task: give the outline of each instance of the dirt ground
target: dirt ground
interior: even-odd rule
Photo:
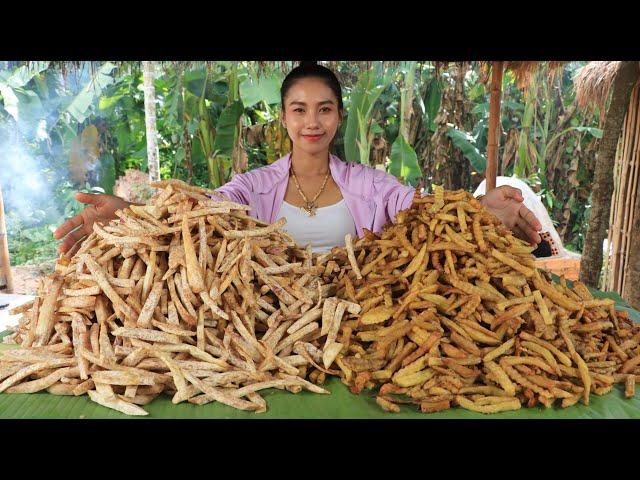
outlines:
[[[56,259],[51,260],[39,264],[18,266],[12,267],[12,271],[14,286],[14,293],[19,294],[34,295],[36,294],[38,279],[54,271]]]

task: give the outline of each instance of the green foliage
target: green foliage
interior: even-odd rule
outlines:
[[[398,135],[392,146],[391,151],[390,173],[395,176],[402,179],[407,183],[411,185],[416,185],[421,176],[421,171],[417,160],[417,156],[415,151],[407,142],[402,135]]]
[[[268,105],[274,105],[280,103],[280,87],[284,78],[280,72],[266,77],[256,78],[253,76],[248,76],[240,85],[240,96],[245,107],[249,108],[254,106],[260,102],[264,102]]]
[[[222,155],[231,156],[234,145],[237,139],[237,124],[240,117],[243,113],[243,106],[242,101],[237,100],[223,110],[218,120],[216,127],[216,137],[212,148],[215,155]]]
[[[434,77],[429,82],[426,90],[427,94],[424,104],[424,119],[428,126],[429,132],[434,132],[436,128],[435,119],[440,108],[442,95],[442,88],[439,79]]]
[[[80,124],[84,122],[88,117],[96,99],[99,98],[103,90],[108,86],[114,82],[114,78],[110,74],[115,67],[115,65],[107,61],[86,84],[78,94],[72,98],[69,104],[64,108],[63,113],[67,112]]]
[[[392,71],[384,71],[380,62],[376,62],[376,67],[372,70],[364,71],[359,78],[357,83],[351,92],[348,110],[344,140],[345,161],[353,162],[366,161],[362,163],[368,164],[371,137],[369,132],[373,109],[378,98],[392,79]]]
[[[451,139],[454,146],[462,151],[463,155],[467,158],[476,172],[483,173],[486,169],[486,158],[481,154],[476,146],[474,137],[466,132],[450,127],[446,134]]]
[[[8,218],[13,224],[12,233],[9,242],[9,253],[12,266],[16,266],[26,264],[36,264],[57,257],[57,242],[53,241],[52,232],[57,228],[53,225],[49,225],[32,227],[24,227],[20,222],[20,218]]]

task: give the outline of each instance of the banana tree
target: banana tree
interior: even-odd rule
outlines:
[[[217,133],[211,113],[207,107],[207,102],[205,96],[210,75],[210,71],[206,69],[201,93],[197,100],[197,126],[196,137],[199,141],[203,155],[206,160],[209,174],[209,182],[212,187],[216,188],[220,186],[224,183],[225,176],[220,164],[220,159],[216,158],[214,146]]]
[[[410,62],[403,62],[401,69],[404,74],[404,87],[402,90],[400,104],[401,105],[399,114],[401,120],[399,133],[391,148],[391,160],[389,168],[390,173],[414,186],[422,175],[415,150],[409,143],[408,132],[412,109],[414,84],[416,65],[415,61]]]
[[[344,145],[346,160],[350,162],[359,162],[369,166],[370,147],[373,136],[371,130],[374,106],[380,95],[390,83],[393,77],[394,70],[390,68],[384,68],[382,62],[376,62],[375,67],[362,73],[350,95],[344,140]]]
[[[13,119],[18,130],[23,131],[28,137],[36,133],[36,129],[40,120],[44,118],[45,114],[40,98],[36,92],[26,87],[31,80],[48,67],[49,62],[37,62],[33,67],[23,66],[19,67],[13,71],[0,71],[0,97],[1,105],[6,113]]]
[[[234,152],[236,156],[241,149],[238,145],[238,139],[240,128],[239,122],[243,112],[243,104],[239,97],[239,78],[237,64],[233,63],[230,68],[226,69],[222,77],[228,85],[228,92],[226,100],[226,105],[220,113],[217,119],[213,118],[208,107],[209,101],[206,97],[207,87],[211,81],[212,72],[207,68],[201,95],[198,102],[199,118],[197,137],[199,138],[204,156],[207,162],[209,174],[209,181],[212,187],[217,188],[226,182],[232,167]]]
[[[280,89],[283,79],[283,75],[281,71],[273,68],[263,71],[259,77],[249,65],[249,72],[239,85],[240,95],[245,109],[253,109],[253,113],[257,120],[256,124],[249,127],[253,129],[258,128],[260,132],[260,142],[263,146],[268,165],[291,150],[291,143],[286,131],[280,120],[281,110],[277,107],[280,103]]]

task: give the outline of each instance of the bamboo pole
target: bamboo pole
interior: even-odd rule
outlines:
[[[501,93],[503,70],[503,61],[492,62],[491,85],[490,104],[488,134],[487,157],[487,162],[485,174],[486,184],[486,194],[496,187],[497,167],[497,159],[499,140],[499,131],[498,127],[500,118],[500,113]]]
[[[624,273],[626,266],[626,247],[628,243],[629,199],[633,189],[632,149],[634,140],[633,132],[635,129],[636,114],[634,106],[635,102],[633,91],[632,93],[629,107],[621,136],[623,140],[623,145],[622,149],[624,156],[626,170],[623,173],[623,183],[621,183],[621,193],[615,201],[619,203],[618,208],[618,214],[615,225],[617,235],[617,239],[615,252],[618,260],[615,264],[613,290],[619,293],[623,291]]]
[[[615,248],[618,243],[619,229],[615,228],[618,220],[619,202],[622,178],[621,173],[624,160],[624,155],[619,143],[617,151],[613,174],[614,182],[614,189],[612,197],[612,205],[610,213],[609,223],[610,227],[608,231],[607,243],[608,248],[603,260],[604,266],[603,288],[607,290],[612,290],[616,271],[615,264],[616,260],[615,253]]]
[[[633,231],[637,213],[634,207],[638,193],[638,185],[640,177],[640,89],[637,84],[632,91],[628,108],[617,148],[616,162],[614,170],[614,192],[612,196],[612,209],[610,218],[609,241],[609,247],[610,259],[606,266],[604,287],[616,292],[623,296],[629,286],[628,270],[633,268],[632,262],[634,237],[638,233]]]
[[[608,250],[605,257],[609,259],[607,263],[605,274],[609,273],[608,280],[609,283],[603,282],[603,286],[610,284],[609,289],[615,289],[617,266],[619,258],[618,254],[619,250],[621,226],[619,225],[620,219],[620,208],[622,195],[621,193],[624,189],[624,185],[625,179],[622,173],[626,159],[624,152],[624,143],[621,139],[616,150],[618,151],[614,173],[614,192],[612,196],[612,204],[611,213],[609,221],[610,228],[608,234]]]
[[[616,168],[617,178],[614,176],[614,194],[612,198],[612,218],[610,218],[609,241],[609,249],[611,260],[609,267],[610,274],[609,278],[610,284],[610,290],[615,290],[617,281],[617,273],[619,266],[620,259],[619,255],[620,251],[619,247],[621,238],[621,234],[622,228],[621,224],[623,199],[623,194],[627,180],[627,176],[623,173],[629,160],[626,154],[626,145],[623,140],[625,135],[621,135],[617,149]],[[627,121],[623,128],[628,128]]]
[[[624,271],[624,284],[621,294],[622,298],[634,308],[640,308],[640,195],[638,191],[638,185],[640,174],[640,88],[636,85],[636,89],[635,101],[633,105],[638,119],[634,133],[635,144],[632,150],[632,157],[634,177],[633,179],[634,187],[632,188],[633,196],[627,200],[632,209],[629,225],[629,240],[626,253],[627,262]]]
[[[635,206],[638,189],[638,183],[639,169],[638,165],[639,161],[638,157],[640,142],[640,112],[638,98],[638,86],[635,87],[635,93],[632,97],[633,104],[629,106],[634,110],[635,121],[632,132],[631,165],[631,188],[630,193],[625,202],[625,209],[628,213],[624,223],[625,227],[625,232],[624,265],[621,273],[622,279],[619,292],[622,296],[627,289],[625,284],[627,283],[626,272],[629,268],[634,268],[630,263],[632,236],[639,233],[633,231],[636,211]]]
[[[621,137],[623,140],[623,152],[625,164],[625,168],[622,173],[622,178],[624,181],[621,185],[625,185],[621,189],[618,209],[619,213],[617,221],[617,230],[619,241],[616,246],[616,255],[618,260],[616,263],[616,271],[614,287],[615,291],[622,293],[623,275],[626,262],[625,250],[628,243],[627,230],[627,224],[629,216],[629,211],[628,200],[631,194],[633,177],[631,170],[631,156],[634,137],[636,114],[634,106],[634,96],[632,91],[629,108],[627,112],[627,120],[624,124]]]
[[[8,246],[8,238],[6,232],[5,215],[2,191],[1,185],[0,187],[0,272],[4,278],[6,283],[5,293],[13,293],[13,280],[10,262]]]

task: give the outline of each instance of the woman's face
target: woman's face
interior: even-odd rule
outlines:
[[[341,117],[336,96],[326,83],[322,79],[310,77],[298,80],[290,88],[285,98],[285,109],[283,113],[283,120],[294,147],[310,154],[316,154],[329,149],[330,144],[335,135],[341,121]]]

